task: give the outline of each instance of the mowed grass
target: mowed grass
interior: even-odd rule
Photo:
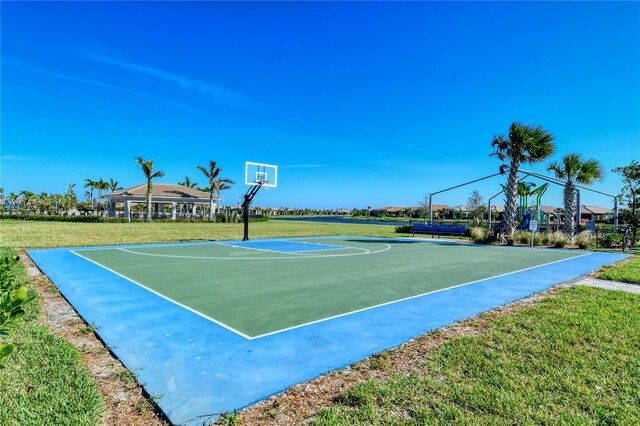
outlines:
[[[598,278],[602,279],[636,284],[640,284],[640,256],[635,256],[627,260],[614,265],[604,267],[598,275]]]
[[[93,378],[84,367],[81,355],[75,347],[50,331],[43,323],[43,312],[37,299],[27,306],[26,322],[14,333],[1,339],[13,343],[19,347],[5,362],[5,368],[0,369],[0,425],[12,426],[31,425],[96,425],[101,423],[104,405],[102,397]],[[26,280],[26,268],[20,262],[16,267],[17,275]],[[0,256],[17,254],[14,250],[1,248]],[[34,289],[29,284],[29,290],[33,295]]]
[[[525,424],[606,424],[635,425],[640,417],[640,296],[621,292],[582,287],[574,287],[521,311],[498,318],[480,335],[455,338],[427,355],[422,370],[414,374],[393,376],[385,380],[370,380],[355,386],[341,395],[335,405],[320,411],[312,425],[408,425],[439,424],[502,425]]]
[[[152,243],[207,240],[240,240],[243,236],[243,225],[223,223],[176,223],[168,222],[96,223],[51,222],[0,220],[0,245],[8,247],[25,249],[40,248],[87,246]],[[342,224],[284,221],[270,221],[250,223],[250,239],[265,238],[334,235],[398,236],[394,226],[355,224]]]

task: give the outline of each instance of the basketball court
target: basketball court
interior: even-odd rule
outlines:
[[[249,240],[249,205],[260,189],[277,187],[277,166],[248,162],[245,167],[245,182],[249,187],[244,197],[244,240],[30,250],[29,255],[88,323],[96,325],[97,333],[128,369],[132,370],[169,419],[176,424],[200,424],[221,414],[249,406],[291,386],[348,365],[440,327],[527,296],[627,257],[618,254],[489,246],[411,238],[325,237]]]
[[[95,324],[99,335],[128,368],[135,372],[170,420],[178,425],[251,405],[292,385],[345,366],[434,329],[518,299],[624,258],[617,254],[486,246],[404,238],[387,239],[343,236],[260,240],[36,250],[28,253],[88,323]]]

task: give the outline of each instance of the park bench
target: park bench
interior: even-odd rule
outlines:
[[[435,224],[430,224],[414,223],[411,227],[409,232],[415,234],[429,234],[433,236],[438,236],[442,235],[449,236],[457,236],[461,237],[467,234],[469,228],[465,225],[457,225]]]

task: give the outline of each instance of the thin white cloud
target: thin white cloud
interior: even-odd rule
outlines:
[[[234,92],[222,86],[200,80],[193,79],[175,74],[155,68],[128,62],[116,60],[98,55],[90,54],[85,56],[92,60],[106,64],[138,72],[164,80],[178,85],[182,88],[188,90],[194,90],[212,99],[217,103],[221,105],[235,107],[241,107],[248,106],[249,102],[244,96]]]
[[[116,86],[91,80],[84,79],[72,76],[57,73],[45,70],[24,62],[6,58],[2,58],[2,62],[4,65],[8,65],[15,68],[58,78],[69,80],[102,87],[133,93],[139,93],[134,91]]]
[[[12,155],[2,155],[0,158],[1,161],[26,161],[31,159],[33,158],[28,157]]]
[[[287,165],[279,167],[282,169],[308,168],[318,168],[327,167],[327,164],[297,164],[295,165]]]
[[[18,69],[62,79],[96,86],[141,96],[160,104],[172,106],[184,110],[208,114],[207,112],[184,104],[154,97],[138,91],[125,88],[109,84],[68,75],[57,73],[42,69],[24,62],[6,58],[2,58],[2,63]]]

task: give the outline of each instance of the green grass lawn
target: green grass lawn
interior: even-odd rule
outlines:
[[[343,394],[334,406],[322,410],[314,421],[315,425],[371,424],[637,424],[640,410],[640,297],[622,292],[576,287],[519,312],[502,316],[480,335],[456,338],[426,355],[423,369],[417,373],[364,382]],[[69,344],[49,331],[43,323],[42,310],[34,302],[24,327],[9,339],[19,344],[19,351],[7,360],[0,386],[0,425],[48,424],[92,425],[101,423],[103,403],[94,381],[82,365],[80,354]],[[242,239],[242,224],[184,223],[73,223],[0,220],[1,245],[15,248],[38,248],[219,239]],[[274,221],[251,224],[251,238],[326,235],[355,235],[396,236],[393,226],[357,225]],[[625,265],[606,269],[602,274],[623,271],[628,278],[604,278],[640,282],[639,260],[638,256]]]
[[[16,344],[18,348],[5,362],[5,367],[0,372],[0,425],[82,425],[93,426],[101,423],[103,408],[103,400],[94,380],[88,371],[84,368],[81,355],[75,347],[50,331],[43,323],[44,314],[37,300],[27,306],[26,322],[14,333],[1,339]],[[20,262],[17,266],[17,273],[22,279],[26,279],[26,269]],[[10,249],[0,249],[0,255],[16,255],[15,251]],[[34,292],[32,287],[29,292]]]
[[[626,261],[613,265],[604,267],[597,277],[601,279],[637,284],[640,284],[640,256],[634,256]]]
[[[640,296],[621,292],[581,287],[574,287],[519,312],[498,318],[480,335],[455,338],[427,355],[422,370],[413,374],[393,376],[384,380],[369,380],[353,387],[341,395],[333,406],[320,411],[312,425],[474,424],[478,425],[549,424],[607,424],[634,425],[640,417]]]
[[[91,223],[0,220],[1,246],[26,249],[41,248],[150,243],[207,240],[238,240],[243,238],[243,224],[211,223],[142,222],[122,223]],[[331,235],[397,236],[394,226],[355,224],[342,224],[284,221],[253,222],[250,226],[250,238],[259,238]]]

